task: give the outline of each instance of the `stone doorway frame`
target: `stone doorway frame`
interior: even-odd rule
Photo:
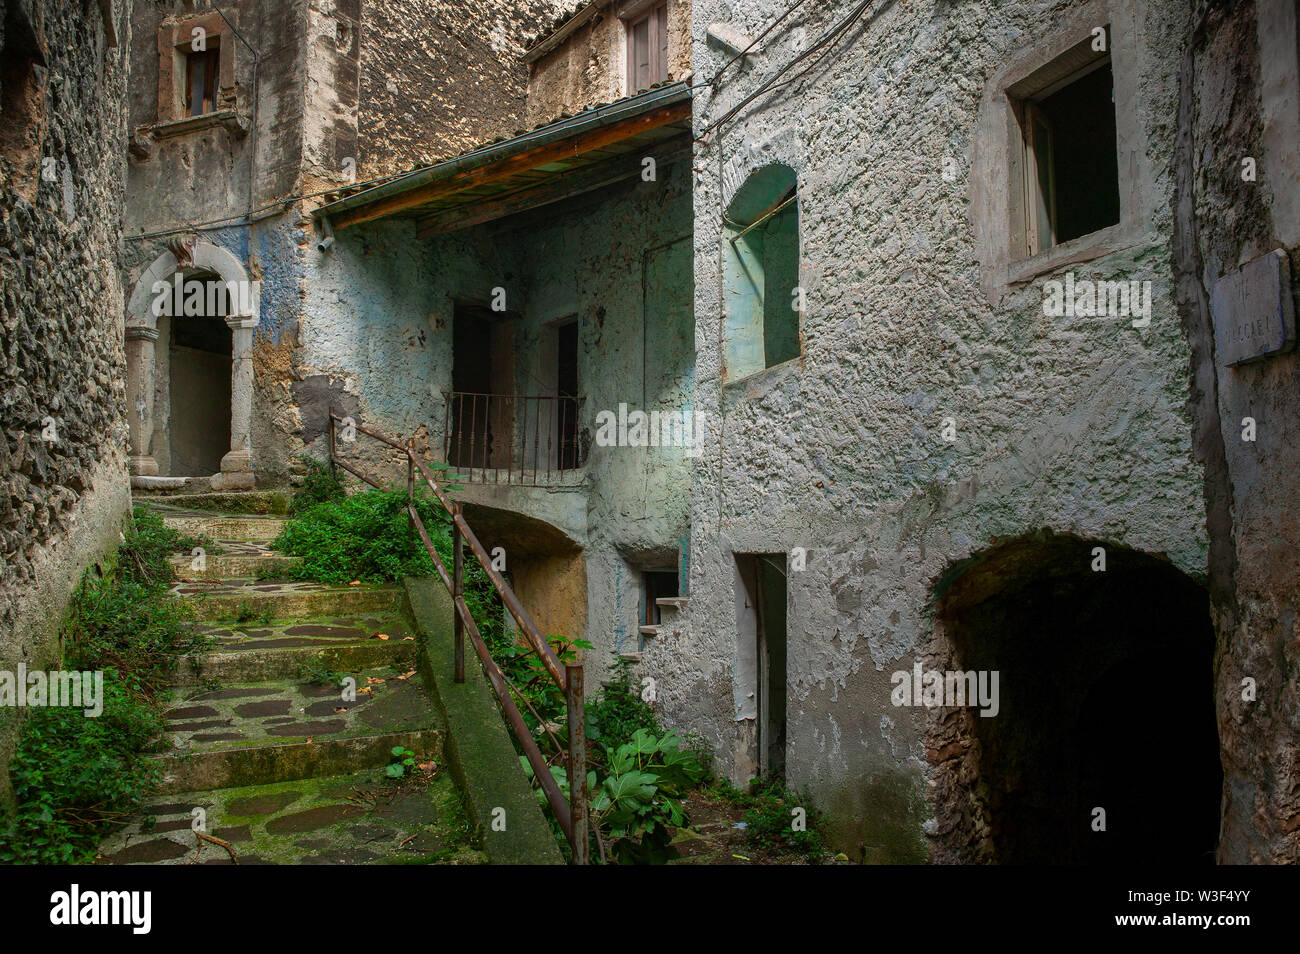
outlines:
[[[220,472],[211,479],[213,490],[251,489],[255,485],[251,449],[251,414],[253,375],[251,350],[254,333],[260,321],[260,283],[250,281],[247,270],[234,254],[219,246],[191,237],[172,242],[135,281],[128,301],[125,328],[129,438],[129,473],[134,477],[157,477],[159,466],[151,455],[154,426],[154,401],[156,370],[155,344],[159,337],[156,317],[151,307],[155,282],[171,280],[174,273],[185,270],[202,270],[216,273],[223,283],[237,282],[249,283],[252,290],[247,309],[224,316],[232,332],[231,421],[230,450],[221,458]],[[230,307],[241,308],[237,295]]]

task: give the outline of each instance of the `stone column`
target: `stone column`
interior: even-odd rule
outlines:
[[[127,388],[129,439],[129,473],[138,476],[156,476],[159,470],[156,461],[149,455],[154,424],[155,344],[159,336],[157,328],[129,324],[125,329],[125,345],[127,364]]]
[[[251,349],[255,328],[248,326],[247,316],[231,316],[226,320],[232,331],[231,434],[231,449],[221,460],[221,473],[212,480],[212,488],[222,490],[251,489],[256,485],[251,460],[251,408],[254,378]]]

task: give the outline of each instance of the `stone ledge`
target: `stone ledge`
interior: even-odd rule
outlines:
[[[466,646],[466,682],[454,683],[453,607],[447,592],[437,580],[407,578],[404,582],[419,642],[418,667],[446,724],[445,754],[480,835],[483,846],[493,864],[544,865],[563,863],[562,855],[521,766],[495,699],[471,646]],[[494,808],[505,808],[506,831],[492,831],[492,813]]]

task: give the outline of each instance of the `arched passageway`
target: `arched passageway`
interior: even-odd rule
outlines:
[[[938,646],[926,665],[938,669],[998,671],[998,714],[983,718],[977,709],[935,710],[928,739],[934,775],[939,860],[1061,864],[1131,862],[1190,864],[1212,861],[1218,838],[1222,780],[1213,691],[1214,638],[1206,590],[1168,563],[1127,548],[1045,532],[1000,545],[955,568],[941,581],[938,593]],[[1098,546],[1104,549],[1105,570],[1099,568]]]

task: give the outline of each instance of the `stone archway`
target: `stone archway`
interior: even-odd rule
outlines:
[[[214,274],[227,289],[225,322],[231,330],[230,445],[220,462],[220,472],[211,478],[213,490],[251,489],[255,484],[251,447],[251,412],[253,381],[251,346],[260,315],[260,282],[251,281],[244,266],[230,251],[207,242],[192,238],[175,241],[138,278],[129,297],[125,331],[129,436],[129,465],[132,478],[156,478],[160,469],[151,452],[155,429],[156,343],[159,338],[158,319],[172,299],[161,299],[178,274],[201,272]]]
[[[932,709],[926,737],[937,862],[1029,864],[1132,863],[1211,864],[1218,839],[1223,781],[1214,700],[1214,637],[1207,590],[1166,561],[1116,544],[1043,531],[998,544],[949,569],[936,587],[936,636],[923,668],[943,672],[998,672],[999,697],[995,715],[983,717],[977,709],[956,707]]]

